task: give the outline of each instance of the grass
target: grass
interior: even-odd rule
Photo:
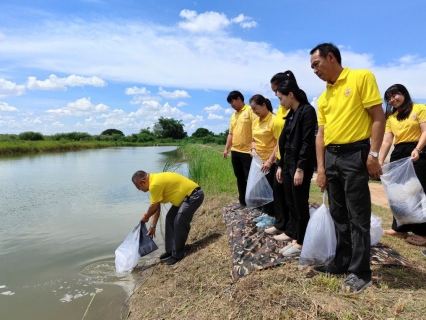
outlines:
[[[420,253],[421,248],[409,245],[403,240],[384,236],[381,241],[402,254],[419,267],[415,268],[373,266],[373,285],[360,295],[345,295],[339,290],[345,278],[314,274],[310,268],[299,271],[297,263],[286,264],[279,267],[257,271],[235,282],[230,278],[231,260],[229,240],[222,214],[222,206],[237,201],[236,183],[230,160],[222,159],[222,147],[191,145],[182,147],[180,151],[190,162],[192,178],[197,180],[204,189],[206,196],[205,201],[194,217],[188,243],[191,248],[189,255],[174,267],[156,265],[151,276],[137,291],[131,298],[129,319],[301,319],[426,319],[426,299],[424,299],[426,282],[426,260]],[[389,208],[373,205],[372,211],[383,219],[383,226],[390,227],[392,218]],[[322,193],[313,183],[311,189],[311,201],[322,203]]]

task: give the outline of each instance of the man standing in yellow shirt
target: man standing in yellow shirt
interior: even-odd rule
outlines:
[[[223,153],[223,158],[227,159],[229,149],[231,148],[232,154],[232,162],[234,173],[237,179],[237,183],[239,196],[239,204],[233,209],[237,209],[246,206],[245,197],[248,176],[252,159],[250,154],[251,150],[252,134],[252,121],[255,116],[252,112],[251,107],[244,103],[244,97],[240,91],[233,91],[228,94],[227,101],[235,111],[230,120],[230,127],[224,152]]]
[[[203,202],[204,198],[204,193],[196,183],[181,175],[173,172],[151,173],[147,173],[143,171],[138,171],[132,176],[132,181],[138,190],[150,193],[150,200],[151,204],[147,211],[142,217],[141,221],[145,223],[152,217],[151,225],[147,235],[155,236],[156,225],[161,211],[160,203],[171,203],[172,205],[166,216],[165,227],[165,253],[160,256],[160,260],[165,262],[166,265],[174,265],[185,257],[185,244],[189,234],[191,221],[195,212]]]
[[[381,167],[378,161],[378,153],[384,136],[385,118],[382,106],[382,101],[374,75],[368,70],[353,70],[342,67],[340,51],[333,43],[323,43],[311,50],[311,66],[317,76],[327,83],[326,89],[318,99],[318,133],[316,139],[317,167],[317,183],[323,192],[328,187],[330,210],[336,228],[337,240],[335,259],[330,264],[314,268],[318,272],[337,274],[349,273],[342,287],[344,292],[353,293],[359,293],[372,284],[371,280],[370,257],[370,235],[371,201],[368,183],[370,177],[379,178],[381,171]]]

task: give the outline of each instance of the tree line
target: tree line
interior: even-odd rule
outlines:
[[[17,135],[11,134],[6,134],[0,135],[0,140],[7,141],[13,140],[36,141],[46,140],[53,141],[59,141],[63,140],[72,141],[116,141],[150,143],[171,143],[183,140],[188,140],[189,142],[226,144],[228,130],[219,134],[215,134],[206,128],[199,128],[189,137],[184,130],[184,125],[181,120],[176,120],[172,118],[166,118],[160,117],[154,125],[152,130],[149,128],[143,128],[136,134],[134,133],[127,136],[121,131],[117,129],[108,129],[103,131],[98,135],[90,135],[89,133],[83,132],[58,133],[50,136],[46,136],[38,132],[29,131],[23,132]]]

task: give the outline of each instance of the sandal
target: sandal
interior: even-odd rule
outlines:
[[[412,235],[414,236],[407,237],[406,240],[409,243],[414,245],[421,246],[426,245],[426,237],[421,236],[417,235]]]
[[[387,229],[389,230],[384,230],[383,233],[384,234],[396,237],[403,238],[405,239],[406,238],[409,236],[408,232],[399,232],[392,229]]]

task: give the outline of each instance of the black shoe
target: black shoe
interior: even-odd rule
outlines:
[[[159,256],[160,261],[165,261],[169,259],[172,255],[169,253],[166,252]]]
[[[337,275],[342,275],[346,273],[347,271],[347,269],[342,267],[338,267],[333,263],[335,262],[330,262],[330,263],[325,265],[319,266],[314,267],[313,270],[318,273],[323,273]]]
[[[426,250],[424,250],[422,251],[421,252],[425,257],[426,255]]]
[[[365,280],[360,278],[356,275],[352,273],[346,278],[343,285],[342,286],[342,291],[345,293],[357,294],[360,293],[366,288],[372,285],[372,283],[371,279],[369,280]]]
[[[165,263],[165,265],[170,266],[177,264],[180,260],[181,260],[183,259],[178,259],[174,257],[171,256]]]

